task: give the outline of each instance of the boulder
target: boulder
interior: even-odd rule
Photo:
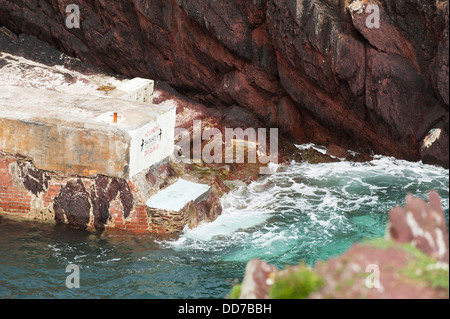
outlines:
[[[349,153],[346,149],[345,149],[335,144],[332,144],[328,146],[327,151],[327,155],[333,156],[339,158],[346,158],[351,155]]]
[[[390,221],[389,230],[389,234],[393,241],[404,243],[411,243],[425,253],[433,257],[442,262],[449,263],[449,242],[446,221],[441,204],[439,194],[433,191],[429,193],[428,203],[409,194],[406,198],[406,202],[404,207],[396,207],[389,211],[389,217]]]
[[[339,159],[332,157],[328,154],[324,154],[311,147],[307,149],[302,151],[301,152],[302,160],[311,164],[339,162]]]

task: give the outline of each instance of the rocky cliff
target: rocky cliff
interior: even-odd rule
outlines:
[[[0,0],[0,24],[17,33],[28,33],[52,44],[62,51],[85,60],[106,70],[132,77],[146,77],[166,82],[183,94],[204,105],[224,109],[239,106],[255,112],[263,123],[280,127],[299,142],[310,141],[323,144],[333,143],[356,150],[394,156],[410,160],[419,160],[448,167],[449,104],[448,81],[448,1],[430,0],[367,0],[363,1],[325,0],[135,0],[131,1],[77,0]],[[73,3],[80,7],[80,28],[66,28],[66,6]],[[368,27],[367,21],[379,22],[379,27]],[[377,11],[368,10],[370,5],[376,5]]]

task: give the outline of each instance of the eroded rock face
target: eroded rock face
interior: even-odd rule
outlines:
[[[448,132],[448,113],[446,119],[441,121],[437,126],[431,130],[427,136],[423,139],[423,143],[421,149],[421,155],[423,162],[431,164],[440,165],[441,163],[449,163],[449,152],[443,152],[449,144],[449,136],[444,132]],[[442,165],[448,168],[447,164]]]
[[[0,23],[17,33],[26,32],[50,43],[69,54],[77,56],[105,69],[132,77],[139,76],[164,81],[203,104],[229,108],[236,105],[255,112],[265,125],[277,125],[300,142],[307,141],[323,144],[329,142],[358,151],[367,151],[448,166],[448,141],[448,1],[393,1],[284,0],[276,1],[209,0],[91,1],[79,1],[82,28],[67,29],[64,23],[66,2],[53,0],[35,1],[3,0],[0,9]],[[430,130],[436,127],[442,128],[441,143],[436,143],[432,154],[421,152],[422,142]],[[365,11],[368,5],[379,5],[380,28],[368,28],[366,21],[371,12]]]
[[[50,178],[45,172],[37,169],[29,162],[17,162],[18,167],[20,176],[23,180],[23,184],[26,189],[31,192],[36,196],[43,192],[47,190],[49,185],[48,182]]]
[[[186,226],[192,229],[197,227],[201,224],[211,222],[217,219],[222,213],[222,207],[219,200],[215,194],[212,191],[205,200],[196,203],[192,201],[187,204],[184,208],[177,212],[175,211],[160,210],[147,207],[146,210],[151,223],[163,229],[165,233],[176,234],[182,233]]]
[[[405,275],[403,269],[414,263],[415,259],[409,254],[398,247],[385,248],[373,247],[369,245],[364,245],[356,244],[343,255],[332,259],[326,262],[320,262],[316,265],[315,270],[325,281],[326,285],[318,291],[313,293],[308,297],[312,299],[355,299],[359,298],[370,299],[448,299],[448,293],[443,289],[438,289],[417,279]],[[379,275],[379,283],[372,278]]]
[[[124,179],[110,178],[103,176],[99,176],[95,179],[95,183],[90,187],[90,198],[93,207],[94,223],[95,230],[105,230],[105,225],[111,217],[110,212],[110,203],[119,195],[120,202],[123,210],[123,216],[125,219],[129,217],[134,205],[134,201],[132,193],[128,183]]]

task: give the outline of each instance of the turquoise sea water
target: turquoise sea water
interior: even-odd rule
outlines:
[[[437,190],[441,195],[448,225],[449,207],[449,171],[442,168],[383,157],[378,157],[370,163],[354,163],[344,162],[314,165],[303,163],[275,167],[277,173],[250,185],[242,187],[223,198],[224,213],[215,222],[202,225],[194,230],[187,230],[179,237],[170,239],[157,237],[129,235],[111,235],[97,236],[88,232],[36,222],[19,222],[0,217],[0,298],[224,298],[229,292],[233,278],[242,279],[247,261],[253,258],[261,258],[281,268],[303,260],[312,265],[319,260],[324,260],[344,252],[354,243],[367,238],[384,236],[388,210],[394,206],[403,205],[407,192],[426,199],[429,189]],[[80,288],[68,289],[66,285],[66,266],[73,263],[80,267]]]

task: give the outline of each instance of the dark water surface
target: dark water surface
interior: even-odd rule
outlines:
[[[355,242],[384,235],[388,211],[391,207],[404,204],[404,199],[408,191],[425,199],[430,188],[437,190],[442,197],[448,225],[449,197],[449,171],[441,168],[382,157],[378,158],[370,163],[358,164],[345,162],[315,165],[295,164],[288,167],[278,167],[277,173],[263,180],[241,188],[223,198],[224,214],[216,221],[193,230],[187,230],[179,237],[170,239],[158,237],[114,234],[99,236],[88,232],[37,222],[19,222],[0,217],[0,298],[224,298],[230,291],[232,278],[242,279],[247,261],[257,257],[274,264],[280,268],[304,260],[312,265],[318,260],[324,260],[344,252]],[[80,288],[68,289],[66,285],[66,268],[70,263],[80,266]]]

